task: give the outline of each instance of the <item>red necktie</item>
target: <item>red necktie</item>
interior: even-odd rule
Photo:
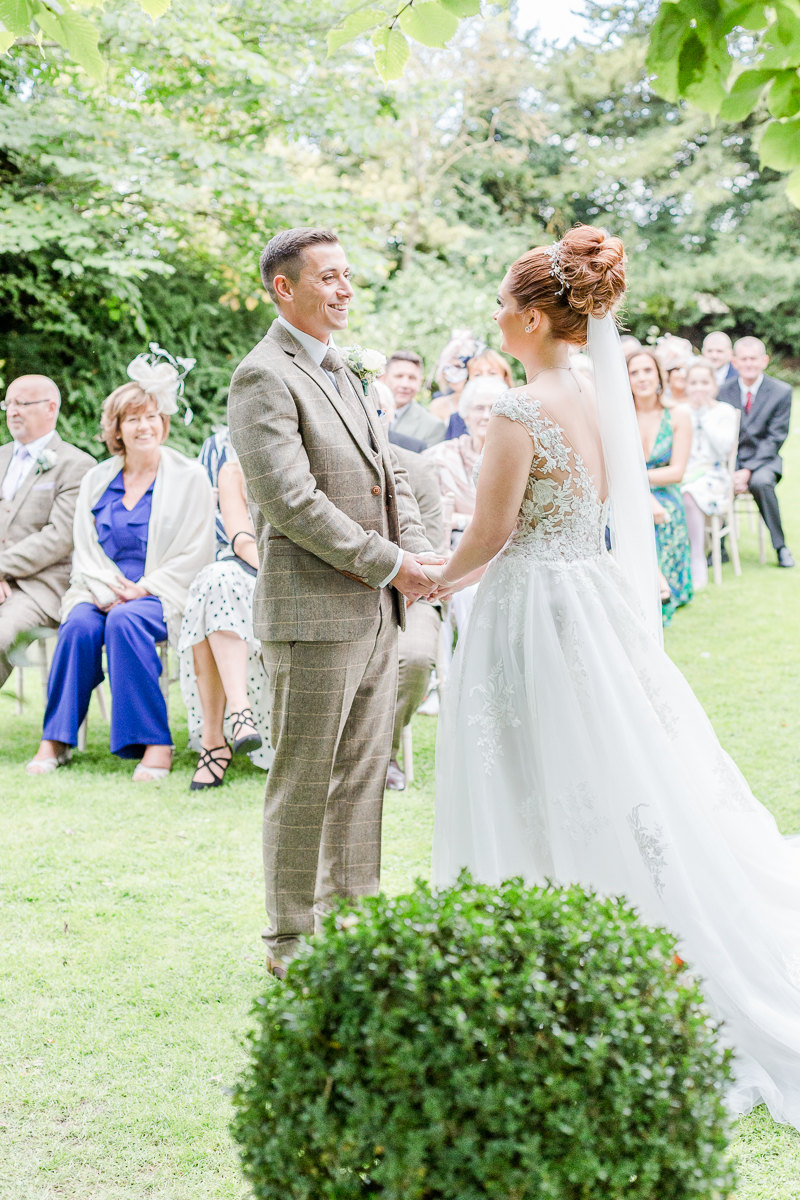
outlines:
[[[745,411],[749,416],[752,406],[752,394],[749,390],[746,395],[746,404]]]

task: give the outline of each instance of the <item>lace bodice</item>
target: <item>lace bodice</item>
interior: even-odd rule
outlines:
[[[561,428],[543,412],[539,401],[521,393],[498,398],[492,411],[524,425],[534,441],[534,454],[529,477],[516,526],[502,554],[549,561],[572,561],[595,557],[605,550],[606,507],[600,500],[586,466],[567,440]],[[476,482],[480,467],[480,458],[474,469]]]

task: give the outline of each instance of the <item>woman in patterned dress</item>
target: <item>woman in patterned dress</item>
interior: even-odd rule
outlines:
[[[680,488],[691,448],[692,428],[690,417],[683,406],[667,408],[663,401],[664,382],[659,362],[651,350],[641,349],[628,356],[628,371],[650,483],[659,567],[662,577],[662,621],[667,626],[678,607],[687,603],[693,596],[690,565],[690,548],[684,505]]]
[[[216,521],[216,560],[199,573],[190,588],[178,643],[181,690],[187,710],[190,746],[201,753],[190,789],[197,790],[220,785],[234,753],[247,753],[254,765],[269,769],[273,756],[269,738],[269,690],[259,642],[253,635],[252,600],[258,566],[255,534],[247,506],[243,476],[225,426],[216,430],[204,444],[199,457],[217,496]]]

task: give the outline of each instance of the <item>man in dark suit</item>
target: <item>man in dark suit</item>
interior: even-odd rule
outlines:
[[[729,335],[723,331],[711,331],[704,339],[702,347],[702,354],[714,367],[716,381],[718,388],[732,379],[736,379],[738,373],[732,362],[733,354],[733,347]]]
[[[741,423],[736,471],[734,475],[734,491],[739,494],[749,491],[753,496],[770,533],[780,567],[789,568],[795,566],[793,557],[785,543],[775,488],[782,475],[781,448],[788,434],[791,408],[792,390],[789,385],[765,374],[769,359],[763,343],[755,337],[745,337],[735,342],[733,362],[739,377],[724,384],[718,394],[718,399],[741,409]]]

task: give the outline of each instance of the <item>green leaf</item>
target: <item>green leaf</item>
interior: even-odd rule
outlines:
[[[386,12],[375,9],[365,9],[349,15],[341,25],[328,32],[328,57],[342,46],[386,19]]]
[[[791,117],[800,112],[800,78],[796,69],[780,72],[776,77],[769,94],[768,107],[772,116],[776,118],[784,118]]]
[[[65,8],[60,16],[39,5],[35,15],[38,23],[46,34],[65,48],[76,63],[82,67],[91,77],[98,79],[104,75],[104,63],[97,47],[99,32],[91,22],[75,11]]]
[[[397,27],[388,32],[385,43],[385,47],[376,51],[375,58],[376,67],[385,83],[400,78],[410,54],[410,47],[402,32]]]
[[[775,71],[755,70],[747,70],[738,76],[733,85],[729,94],[721,104],[720,115],[726,120],[737,122],[744,120],[755,108],[764,89],[774,77]]]
[[[458,17],[446,10],[435,0],[426,0],[426,2],[414,4],[413,8],[406,8],[400,15],[400,24],[404,32],[424,45],[431,47],[443,47],[458,29]]]
[[[800,208],[800,167],[791,172],[786,183],[786,192],[789,199],[796,208]]]
[[[668,100],[676,100],[679,94],[678,79],[678,61],[682,45],[690,30],[689,18],[681,6],[674,3],[662,3],[651,33],[650,42],[647,58],[647,69],[658,79],[658,93]]]
[[[702,81],[706,72],[708,57],[705,45],[695,30],[691,30],[690,34],[685,40],[681,49],[678,62],[678,86],[682,94],[686,94],[687,90],[694,84]]]
[[[744,3],[732,11],[723,23],[722,30],[725,34],[737,27],[752,31],[759,31],[767,28],[770,21],[765,12],[765,5],[763,1],[759,3]]]
[[[714,117],[718,114],[723,103],[728,97],[717,75],[709,72],[700,81],[689,86],[686,90],[686,97],[693,105]]]
[[[760,164],[780,171],[787,171],[800,165],[800,117],[784,122],[774,121],[767,125],[759,146]]]
[[[6,53],[15,40],[14,34],[6,30],[0,29],[0,53]]]
[[[171,0],[139,0],[141,8],[150,16],[155,20],[162,16],[169,9]]]
[[[36,5],[29,3],[25,0],[0,0],[0,18],[7,30],[19,37],[30,32],[30,24],[35,12]]]
[[[438,0],[447,11],[452,13],[458,18],[463,18],[480,15],[480,0]]]

